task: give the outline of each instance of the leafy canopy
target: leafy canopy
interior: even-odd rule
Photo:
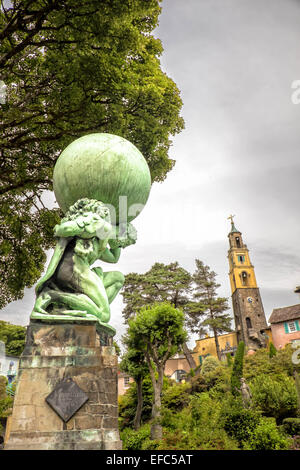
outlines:
[[[0,321],[0,341],[3,341],[5,343],[6,355],[20,356],[25,346],[25,342],[26,328],[22,326],[14,325],[4,321]]]
[[[158,302],[168,302],[176,307],[183,308],[189,301],[189,294],[191,290],[192,277],[190,273],[183,268],[179,266],[178,262],[174,262],[167,265],[157,262],[152,266],[150,270],[143,274],[134,273],[130,273],[125,276],[125,281],[122,293],[123,299],[125,306],[123,310],[123,315],[126,321],[133,316],[143,307]]]
[[[180,114],[182,103],[177,86],[161,69],[160,58],[163,49],[160,41],[151,34],[158,23],[160,0],[149,0],[145,3],[138,0],[87,0],[83,2],[76,0],[15,0],[6,6],[7,2],[1,2],[0,19],[0,78],[7,86],[5,103],[0,105],[0,198],[0,259],[1,263],[0,308],[10,301],[21,298],[25,287],[31,287],[39,277],[46,261],[45,251],[53,246],[52,228],[58,222],[59,210],[48,209],[42,196],[44,190],[52,190],[52,174],[54,165],[61,151],[76,138],[94,132],[106,132],[122,136],[137,146],[148,162],[153,181],[162,181],[175,164],[168,154],[172,136],[183,130],[183,120]]]
[[[128,342],[137,349],[145,354],[148,364],[151,369],[152,361],[158,368],[167,361],[166,360],[175,354],[186,338],[186,333],[184,329],[184,317],[183,312],[166,303],[158,303],[150,307],[145,307],[140,310],[134,319],[129,320],[128,337]]]

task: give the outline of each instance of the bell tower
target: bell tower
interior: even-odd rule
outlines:
[[[228,235],[230,248],[228,252],[229,268],[229,274],[232,296],[232,302],[238,343],[243,340],[247,348],[255,350],[266,345],[265,335],[263,333],[267,326],[264,310],[259,290],[257,286],[256,278],[254,268],[250,260],[249,251],[242,238],[242,233],[236,229],[233,220],[234,215],[227,218],[231,220],[231,230]]]

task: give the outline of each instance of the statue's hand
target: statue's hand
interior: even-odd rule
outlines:
[[[115,237],[110,239],[109,240],[109,244],[111,248],[111,249],[120,248],[126,248],[126,247],[136,243],[137,238],[137,234],[136,230],[132,224],[128,223],[129,224],[123,224],[117,227],[116,228],[115,233]]]

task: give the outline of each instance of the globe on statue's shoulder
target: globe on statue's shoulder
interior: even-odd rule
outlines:
[[[116,212],[116,222],[119,222],[120,205],[127,204],[127,217],[129,222],[139,214],[148,199],[151,186],[151,176],[147,162],[139,150],[130,142],[122,137],[105,133],[94,133],[78,138],[66,147],[57,160],[53,175],[53,186],[57,202],[64,213],[79,199],[84,198],[95,199],[114,207]]]

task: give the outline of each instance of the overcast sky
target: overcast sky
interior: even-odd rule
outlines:
[[[129,272],[145,272],[157,261],[165,263],[177,261],[186,269],[193,272],[196,258],[201,259],[218,273],[219,294],[227,297],[231,295],[228,274],[228,233],[230,229],[229,214],[236,214],[235,223],[250,251],[267,318],[274,308],[299,303],[299,297],[292,291],[300,282],[300,225],[299,221],[300,177],[300,105],[292,102],[292,83],[300,78],[300,0],[163,0],[159,27],[155,33],[162,41],[164,49],[162,60],[163,70],[178,84],[184,104],[182,114],[185,120],[185,130],[173,139],[170,156],[176,160],[176,165],[163,184],[154,183],[147,205],[134,224],[139,232],[137,244],[124,250],[117,268],[125,274]],[[0,312],[0,319],[27,326],[34,301],[33,290],[26,290],[24,299],[11,304]],[[117,340],[124,332],[121,315],[122,299],[120,294],[112,305],[112,325],[117,328]]]

